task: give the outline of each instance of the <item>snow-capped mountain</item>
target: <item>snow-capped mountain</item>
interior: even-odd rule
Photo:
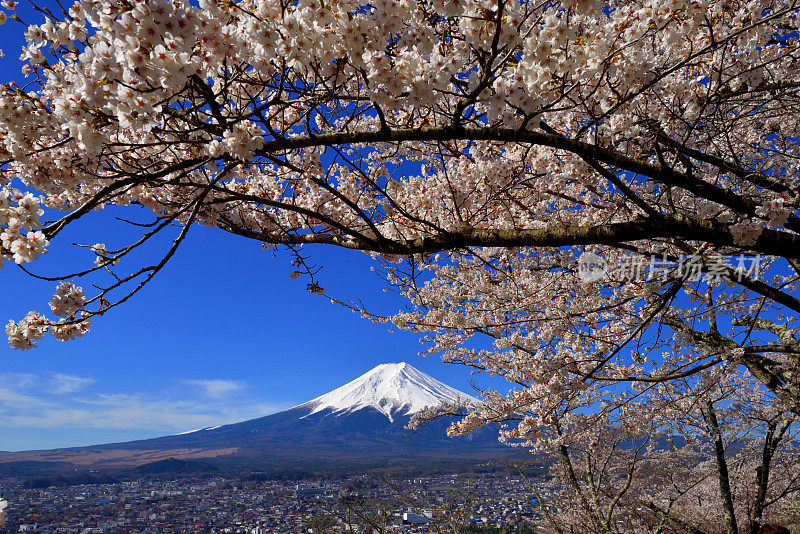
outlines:
[[[69,449],[0,454],[0,472],[4,461],[24,460],[57,461],[98,468],[142,464],[169,458],[188,459],[203,459],[227,466],[245,463],[267,469],[344,469],[357,466],[361,468],[391,465],[419,465],[426,462],[442,466],[477,462],[509,455],[509,449],[497,442],[497,430],[488,426],[466,437],[451,438],[446,435],[446,428],[452,420],[439,419],[412,434],[406,427],[412,415],[426,407],[462,401],[475,402],[474,398],[447,385],[405,363],[381,364],[356,379],[332,391],[286,411],[237,423],[202,429],[153,439]]]
[[[418,370],[406,362],[381,364],[352,381],[330,392],[295,407],[299,409],[310,409],[309,415],[329,410],[334,414],[339,415],[367,408],[372,408],[385,415],[390,422],[394,422],[394,415],[411,415],[420,411],[427,407],[437,406],[443,402],[452,403],[465,401],[469,403],[476,402],[475,398],[451,387]]]

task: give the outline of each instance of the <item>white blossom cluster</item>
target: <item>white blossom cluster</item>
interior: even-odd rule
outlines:
[[[767,220],[771,227],[780,227],[785,225],[789,220],[792,211],[785,204],[785,198],[781,196],[772,199],[760,205],[755,209],[755,213],[759,218]],[[744,219],[730,226],[730,231],[734,238],[734,242],[742,246],[751,246],[756,243],[764,228],[763,222],[755,218]],[[730,211],[726,215],[730,217]]]
[[[788,222],[791,211],[785,205],[785,199],[781,197],[778,197],[767,202],[757,208],[756,209],[756,214],[761,217],[769,221],[773,226],[778,227],[784,226]]]
[[[31,311],[21,320],[18,323],[12,320],[9,321],[5,329],[11,347],[15,349],[26,350],[35,347],[37,342],[41,340],[46,330],[46,319],[34,311]]]
[[[18,322],[10,320],[6,326],[5,330],[12,348],[23,350],[34,348],[43,337],[46,332],[52,333],[55,338],[62,341],[71,340],[83,335],[91,329],[91,316],[84,311],[86,300],[82,287],[75,286],[73,282],[61,282],[57,287],[49,304],[54,315],[62,318],[57,321],[52,321],[35,311],[29,312],[23,319]]]
[[[40,229],[41,223],[40,219],[44,213],[39,199],[30,193],[24,193],[14,188],[6,187],[0,191],[0,261],[13,260],[16,264],[33,262],[41,254],[45,253],[49,243]],[[58,285],[49,306],[55,315],[64,318],[54,324],[36,311],[31,311],[19,322],[10,320],[6,327],[6,332],[11,348],[25,350],[35,347],[37,342],[41,340],[45,332],[51,331],[56,339],[66,340],[81,336],[90,329],[91,323],[87,316],[80,315],[86,300],[82,289],[71,282],[63,282]]]
[[[730,226],[730,230],[735,242],[736,243],[742,246],[751,246],[756,243],[763,230],[763,223],[757,219],[745,219],[737,223]]]
[[[0,261],[7,259],[13,259],[16,264],[33,262],[40,254],[46,253],[46,248],[49,244],[43,233],[36,229],[41,226],[40,218],[45,212],[40,206],[39,200],[30,193],[23,193],[15,189],[5,188],[0,191]]]
[[[70,317],[83,308],[86,302],[82,288],[75,286],[73,282],[63,282],[58,285],[54,294],[50,302],[50,307],[52,311],[56,316],[65,317]]]

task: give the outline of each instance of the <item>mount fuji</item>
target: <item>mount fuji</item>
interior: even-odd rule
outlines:
[[[68,466],[83,466],[95,469],[129,467],[171,458],[198,459],[229,467],[246,464],[268,469],[345,469],[387,466],[451,465],[477,462],[508,456],[511,450],[498,442],[496,428],[488,427],[463,437],[449,438],[445,430],[452,420],[439,419],[412,433],[405,428],[413,414],[440,403],[477,402],[474,398],[447,385],[404,362],[381,364],[350,382],[330,392],[282,412],[237,423],[212,427],[146,440],[75,448],[0,454],[0,470],[5,462],[33,461],[59,462]]]
[[[409,364],[403,362],[379,365],[352,381],[326,394],[300,405],[295,409],[311,409],[309,415],[327,411],[336,416],[355,412],[362,409],[372,409],[384,414],[390,422],[394,422],[394,415],[412,415],[428,407],[436,406],[443,402],[452,403],[463,401],[474,403],[477,399],[459,391],[421,372]]]

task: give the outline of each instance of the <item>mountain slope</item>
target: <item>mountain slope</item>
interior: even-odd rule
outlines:
[[[472,403],[475,399],[423,373],[406,363],[380,365],[352,381],[326,394],[282,412],[242,422],[146,440],[68,449],[0,454],[0,462],[27,460],[71,462],[96,468],[135,465],[171,458],[189,459],[212,458],[230,465],[245,461],[273,465],[306,467],[312,464],[357,464],[364,466],[427,460],[442,462],[479,460],[509,455],[509,449],[498,443],[496,429],[486,428],[466,437],[448,438],[445,430],[450,421],[438,420],[413,434],[405,428],[413,414],[428,406],[464,401]]]

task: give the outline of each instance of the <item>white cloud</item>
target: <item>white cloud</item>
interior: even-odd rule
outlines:
[[[45,409],[52,406],[57,406],[56,404],[43,399],[39,396],[23,392],[15,388],[0,387],[0,418],[4,412],[17,412],[32,409]]]
[[[240,381],[219,379],[207,380],[187,380],[181,382],[201,389],[206,396],[216,399],[221,399],[228,398],[234,394],[239,392],[246,388],[246,384]]]
[[[202,399],[186,400],[165,397],[153,399],[151,395],[139,394],[122,394],[99,395],[91,399],[73,401],[69,406],[39,406],[35,409],[13,415],[7,421],[9,425],[25,427],[52,428],[64,426],[109,429],[151,430],[169,433],[236,422],[269,414],[285,407],[263,402],[258,402],[236,405],[214,404]]]
[[[28,373],[0,373],[0,387],[3,387],[19,389],[28,387],[35,383],[38,377],[36,375]]]
[[[0,373],[0,428],[6,427],[51,429],[64,428],[75,429],[144,430],[156,433],[170,434],[197,428],[227,424],[266,415],[290,407],[287,403],[279,404],[236,394],[248,388],[245,382],[221,379],[177,381],[182,387],[174,387],[162,392],[112,393],[90,393],[80,391],[96,381],[90,378],[52,372],[48,378],[31,375],[13,375]],[[108,442],[118,441],[110,431]]]
[[[91,378],[59,373],[53,373],[50,381],[51,391],[56,394],[67,394],[76,392],[90,385],[96,381]]]

